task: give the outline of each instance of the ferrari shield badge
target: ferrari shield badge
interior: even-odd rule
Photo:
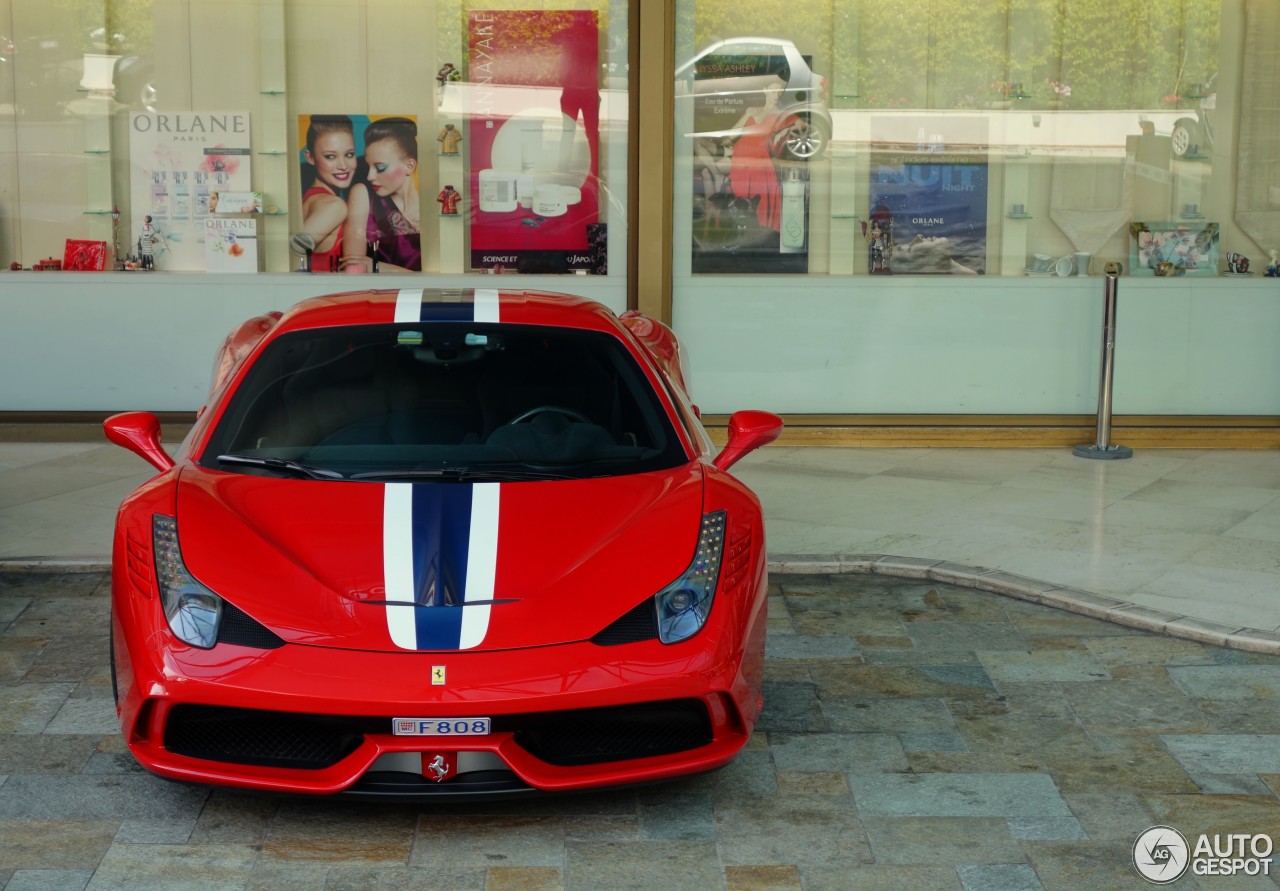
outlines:
[[[434,665],[431,671],[431,686],[444,686],[446,683],[446,666],[442,665]]]
[[[423,776],[438,783],[454,778],[457,774],[457,753],[428,752],[423,754]]]

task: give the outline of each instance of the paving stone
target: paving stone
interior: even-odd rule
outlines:
[[[1140,635],[1089,638],[1084,641],[1085,646],[1099,661],[1108,666],[1127,665],[1211,665],[1215,663],[1214,648],[1195,642],[1158,636]]]
[[[1114,680],[1087,685],[1076,685],[1067,689],[1067,694],[1078,717],[1091,733],[1108,734],[1135,732],[1203,733],[1209,729],[1207,718],[1183,692],[1171,682]]]
[[[942,699],[893,699],[860,697],[855,698],[826,698],[821,703],[821,710],[832,731],[843,733],[869,732],[874,731],[896,733],[953,733],[957,725]]]
[[[40,734],[74,691],[75,685],[68,683],[50,683],[0,687],[0,734]]]
[[[49,869],[51,870],[21,870],[15,871],[7,884],[3,886],[7,891],[83,891],[93,876],[92,870]]]
[[[562,870],[558,867],[491,867],[486,874],[485,891],[559,891],[565,887]]]
[[[950,863],[1002,863],[1021,862],[1024,858],[1021,848],[1010,830],[1008,820],[997,817],[865,817],[863,823],[876,863],[880,865],[935,865]]]
[[[1072,840],[1085,840],[1087,836],[1077,818],[1073,816],[1065,817],[1025,817],[1013,818],[1008,821],[1013,837],[1022,840],[1057,841]]]
[[[795,799],[770,801],[766,807],[749,800],[717,803],[716,816],[720,855],[726,865],[757,865],[796,864],[802,867],[820,864],[838,864],[848,868],[859,868],[874,861],[870,847],[852,800],[816,800],[802,796]]]
[[[564,853],[565,885],[567,889],[591,889],[608,888],[614,891],[646,891],[657,888],[717,888],[723,886],[723,870],[715,843],[707,841],[642,841],[631,843],[614,843],[610,844],[579,842],[568,844]]]
[[[89,891],[225,891],[243,891],[259,852],[252,846],[134,845],[114,844],[107,852],[88,886]]]
[[[135,819],[123,821],[114,842],[124,844],[148,844],[183,845],[190,840],[195,824],[194,820],[187,822],[164,820]]]
[[[789,865],[741,866],[725,866],[725,891],[803,891],[799,869],[794,865]]]
[[[857,643],[850,637],[833,635],[813,636],[794,634],[771,637],[767,642],[766,655],[768,659],[784,661],[803,661],[810,662],[828,660],[845,660],[859,658],[861,654]]]
[[[905,752],[964,752],[969,750],[964,737],[957,733],[899,733],[898,738]]]
[[[1086,651],[1052,650],[1040,649],[1023,651],[979,651],[978,656],[987,673],[997,684],[1010,683],[1071,683],[1101,681],[1110,678],[1107,668]]]
[[[72,697],[66,700],[44,729],[44,733],[49,735],[66,734],[90,734],[105,735],[118,732],[121,724],[115,713],[114,701],[109,697],[78,698]]]
[[[79,772],[94,755],[99,741],[97,736],[25,734],[0,734],[0,774],[20,773],[25,774],[71,774]]]
[[[482,818],[458,818],[423,815],[419,819],[409,858],[410,866],[430,869],[440,866],[488,869],[492,866],[562,866],[566,842],[563,818],[555,816],[494,816]]]
[[[344,806],[340,803],[303,801],[282,803],[260,848],[264,858],[293,861],[364,866],[406,862],[415,843],[415,813],[400,807]]]
[[[13,683],[25,677],[44,651],[53,640],[46,637],[40,638],[0,636],[0,683]]]
[[[1022,651],[1027,650],[1027,642],[1010,621],[961,623],[955,622],[914,622],[907,626],[908,633],[917,646],[932,653],[944,655],[954,652],[993,651],[1009,650]],[[943,661],[940,657],[934,661]]]
[[[873,733],[833,734],[772,734],[770,738],[774,761],[779,771],[802,772],[839,772],[905,771],[909,768],[899,740],[891,734]]]
[[[1168,673],[1185,693],[1192,698],[1225,700],[1270,699],[1280,698],[1280,665],[1238,665],[1234,666],[1176,666],[1168,668]]]
[[[280,802],[274,798],[241,795],[223,791],[215,791],[210,795],[197,820],[190,839],[192,844],[259,844],[263,841],[280,806]]]
[[[765,705],[757,725],[757,732],[784,731],[803,732],[807,731],[820,732],[829,729],[821,705],[818,700],[817,689],[811,682],[795,683],[766,681],[763,686]]]
[[[110,846],[119,826],[118,821],[77,819],[61,821],[41,820],[0,820],[0,870],[94,870]]]
[[[320,888],[327,891],[343,882],[336,874],[345,878],[344,870],[334,868],[327,864],[312,864],[259,859],[253,866],[246,883],[244,891],[315,891]],[[408,891],[415,887],[403,883],[399,888],[384,875],[367,876],[362,868],[351,868],[351,872],[362,882],[371,878],[384,884],[370,884],[346,885],[345,891],[367,891],[376,887],[380,891]]]
[[[970,752],[997,751],[1015,753],[1030,752],[1042,758],[1065,756],[1087,758],[1098,752],[1095,742],[1076,721],[1054,716],[1037,716],[1021,714],[1007,714],[995,716],[968,716],[956,720],[957,730]]]
[[[1280,735],[1203,735],[1163,736],[1162,740],[1174,757],[1190,771],[1224,774],[1239,774],[1280,773]]]
[[[949,866],[878,866],[860,867],[854,870],[845,870],[824,866],[802,866],[801,871],[806,891],[902,891],[906,889],[928,889],[932,891],[962,891],[963,887],[954,869]]]
[[[1145,823],[1152,818],[1134,791],[1117,784],[1105,790],[1085,792],[1069,792],[1062,789],[1064,799],[1075,816],[1089,839],[1097,841],[1108,840],[1122,840],[1133,841]]]
[[[860,813],[866,816],[942,816],[1062,817],[1072,816],[1051,777],[1037,774],[905,775],[862,773],[850,775],[850,784]]]
[[[977,864],[963,864],[955,867],[966,891],[1043,891],[1043,887],[1032,866],[1012,863],[991,865]]]
[[[0,820],[43,820],[154,819],[195,820],[210,792],[204,789],[171,783],[152,776],[72,776],[16,775],[9,778],[0,789]]]
[[[642,837],[646,839],[715,840],[715,822],[712,802],[709,795],[695,795],[670,792],[646,794],[641,795],[641,819]]]
[[[18,595],[5,591],[1,582],[0,585],[0,635],[32,602],[32,598]]]

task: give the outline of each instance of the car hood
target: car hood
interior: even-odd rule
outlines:
[[[601,479],[499,483],[378,483],[280,479],[187,467],[178,480],[177,517],[183,560],[195,578],[290,643],[366,650],[405,651],[500,650],[587,640],[683,573],[693,557],[702,515],[703,470],[697,462],[674,470]]]

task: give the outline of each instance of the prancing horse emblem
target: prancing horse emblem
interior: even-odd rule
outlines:
[[[442,686],[446,684],[446,666],[442,665],[436,665],[432,667],[431,676],[431,686]]]
[[[438,783],[443,781],[449,772],[449,766],[446,761],[444,756],[438,754],[428,763],[427,767],[432,775],[432,779]]]

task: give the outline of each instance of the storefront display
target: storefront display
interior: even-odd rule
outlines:
[[[524,273],[562,273],[570,270],[573,258],[588,251],[588,228],[599,221],[600,161],[599,22],[595,11],[480,10],[471,12],[468,19],[468,102],[469,188],[477,199],[470,220],[470,266],[475,269],[513,268]]]
[[[204,225],[211,212],[211,194],[230,190],[247,192],[252,190],[251,115],[246,111],[232,112],[135,112],[129,116],[130,204],[135,225],[146,215],[168,248],[158,268],[170,271],[201,271],[205,270]],[[144,258],[143,268],[150,268]]]

